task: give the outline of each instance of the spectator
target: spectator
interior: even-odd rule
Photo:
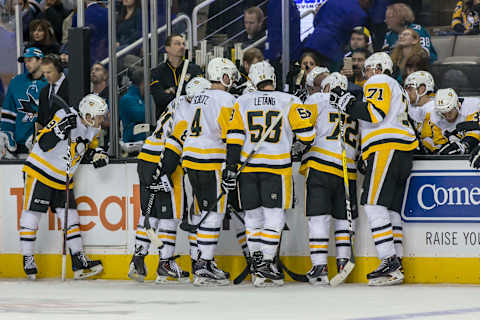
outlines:
[[[242,64],[239,68],[240,78],[236,83],[236,85],[230,89],[230,93],[234,95],[240,95],[244,93],[256,90],[253,85],[248,78],[248,74],[252,65],[256,63],[264,60],[264,56],[260,50],[256,48],[250,48],[243,53],[243,60]]]
[[[419,52],[421,53],[413,54],[407,59],[405,69],[405,74],[402,75],[404,80],[405,79],[411,74],[417,71],[424,71],[429,70],[430,64],[429,58],[425,56],[424,52]]]
[[[125,46],[130,44],[142,36],[142,23],[141,8],[141,4],[140,0],[122,0],[122,7],[121,7],[117,25],[117,40],[120,46]]]
[[[90,45],[91,64],[97,61],[101,61],[108,56],[108,10],[104,7],[100,1],[86,0],[85,21],[85,26],[90,28],[91,32]],[[72,27],[77,27],[77,17],[75,13],[72,19]]]
[[[185,40],[181,35],[173,34],[168,36],[165,43],[165,49],[167,53],[167,60],[152,70],[151,76],[152,80],[151,85],[151,93],[154,99],[157,110],[156,114],[159,115],[163,113],[167,106],[175,97],[184,63],[185,45]],[[199,66],[193,63],[189,63],[186,75],[185,76],[185,84],[190,79],[203,73]],[[181,93],[185,95],[185,85]]]
[[[49,21],[54,31],[55,37],[59,42],[62,40],[63,32],[62,28],[64,19],[70,14],[70,10],[65,9],[63,5],[62,0],[46,0],[46,8],[44,12],[38,17],[41,19],[45,19]]]
[[[349,45],[345,54],[344,57],[352,57],[352,51],[353,51],[360,48],[364,49],[369,50],[369,46],[371,43],[371,38],[369,30],[365,27],[361,26],[358,26],[353,29],[350,39]]]
[[[391,55],[392,61],[398,68],[402,76],[406,74],[406,67],[408,59],[412,56],[415,55],[423,56],[424,58],[428,58],[428,55],[425,51],[420,44],[420,38],[419,34],[412,29],[406,29],[401,32],[398,40],[396,46]],[[401,78],[397,80],[401,81]]]
[[[30,24],[30,39],[31,41],[27,44],[27,48],[31,47],[35,47],[40,49],[45,55],[50,54],[59,54],[60,47],[55,38],[55,35],[51,25],[47,20],[41,19],[35,19]]]
[[[303,42],[300,51],[307,49],[316,51],[319,55],[320,60],[323,64],[328,65],[330,71],[335,71],[340,70],[344,53],[344,49],[348,42],[352,31],[354,27],[366,25],[368,21],[367,10],[370,5],[370,0],[346,0],[342,1],[327,1],[319,10],[314,19],[314,31]]]
[[[143,143],[142,141],[146,139],[146,135],[145,133],[134,135],[133,133],[133,129],[136,124],[140,124],[145,122],[144,85],[144,77],[143,68],[139,67],[134,67],[133,70],[129,70],[129,76],[132,83],[125,95],[120,98],[119,103],[119,116],[123,129],[122,140],[121,146],[123,151],[129,154],[129,156],[134,156],[140,150]],[[142,143],[131,144],[135,142],[140,142]]]
[[[320,65],[320,61],[315,53],[311,51],[306,51],[308,52],[304,52],[300,59],[300,66],[296,65],[289,73],[287,76],[287,80],[289,91],[289,93],[293,94],[298,97],[302,98],[306,98],[307,93],[308,94],[306,86],[306,80],[307,76],[311,70],[315,67]]]
[[[246,33],[244,33],[241,39],[242,44],[242,48],[245,48],[252,44],[261,38],[265,36],[265,31],[263,28],[264,15],[262,10],[258,7],[251,7],[244,11],[244,24]],[[263,52],[264,48],[264,44],[256,47]]]
[[[41,69],[45,78],[48,82],[48,85],[44,87],[40,93],[38,115],[36,128],[39,130],[46,126],[49,123],[56,111],[57,111],[63,106],[51,105],[50,100],[52,94],[55,94],[59,96],[68,103],[69,101],[69,95],[68,82],[63,72],[63,66],[58,55],[51,54],[44,57],[41,64]]]
[[[209,5],[208,12],[207,35],[218,34],[216,35],[225,34],[227,38],[232,38],[243,30],[243,25],[241,18],[243,7],[240,5],[238,5],[238,0],[223,0],[221,1],[215,1]],[[224,12],[225,8],[231,8]],[[212,36],[210,40],[214,39]]]
[[[479,27],[480,15],[480,0],[467,0],[465,1],[459,1],[456,6],[453,13],[451,26],[454,31],[458,33],[471,34],[476,34],[480,33]]]
[[[422,26],[413,23],[415,17],[410,7],[403,3],[398,3],[391,5],[387,8],[385,21],[389,30],[386,35],[384,43],[383,50],[391,53],[395,47],[400,33],[407,28],[415,30],[419,34],[421,46],[426,50],[429,55],[431,64],[432,63],[437,60],[437,54],[431,40],[430,34]]]
[[[16,73],[16,63],[17,59],[16,54],[16,37],[14,32],[8,28],[6,22],[5,25],[1,16],[0,19],[0,41],[1,45],[0,54],[0,61],[2,62],[0,65],[0,79],[7,86],[10,80]]]
[[[92,93],[93,93],[101,97],[107,102],[109,97],[108,80],[108,71],[103,65],[99,63],[95,63],[92,67],[90,77],[91,81]]]
[[[372,44],[374,53],[381,50],[384,42],[386,31],[387,33],[387,27],[385,23],[385,14],[387,7],[394,1],[390,0],[375,0],[372,6],[368,9],[368,13],[370,22],[370,30],[372,34],[373,42]]]
[[[12,159],[21,154],[28,154],[32,144],[34,132],[34,125],[38,112],[38,101],[42,88],[48,84],[43,77],[40,67],[43,56],[43,53],[37,48],[27,48],[23,56],[18,58],[18,61],[25,64],[27,72],[16,76],[10,83],[8,89],[1,111],[0,134],[0,159],[7,149]]]
[[[32,21],[38,17],[42,11],[41,8],[40,4],[36,1],[34,0],[30,1],[26,0],[18,0],[18,2],[22,9],[22,14],[23,36],[23,40],[26,42],[30,41],[30,33],[29,28],[31,21]]]
[[[363,71],[365,60],[369,57],[370,53],[367,49],[363,48],[358,48],[353,50],[351,58],[352,58],[352,69],[342,69],[342,74],[346,76],[348,80],[358,86],[362,87],[366,81]]]
[[[257,48],[250,48],[243,53],[243,66],[242,64],[243,69],[241,73],[248,75],[250,68],[250,66],[258,62],[264,61],[264,57],[261,51]]]

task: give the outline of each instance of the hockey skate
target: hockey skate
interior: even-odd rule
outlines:
[[[312,268],[306,275],[311,285],[327,285],[329,284],[328,273],[328,268],[326,264],[322,264],[324,265],[316,265],[312,266]]]
[[[128,276],[129,278],[138,282],[144,282],[144,279],[147,275],[147,269],[145,265],[144,258],[145,260],[145,254],[140,254],[140,250],[136,250],[135,254],[132,257],[132,259],[129,266],[129,271]]]
[[[255,266],[255,278],[253,283],[255,287],[274,286],[272,285],[280,286],[284,284],[283,274],[279,271],[275,263],[271,260],[263,260],[260,264]]]
[[[34,257],[33,255],[29,256],[23,256],[23,262],[24,270],[29,280],[36,280],[36,274],[38,273],[37,266],[35,262]]]
[[[339,258],[336,260],[337,268],[337,275],[334,276],[330,281],[330,285],[333,286],[337,286],[345,281],[346,279],[353,270],[355,266],[355,265],[350,259],[346,258]]]
[[[182,283],[189,283],[189,272],[181,270],[175,260],[180,256],[176,256],[166,259],[160,259],[157,271],[157,277],[155,281],[158,284],[175,283],[173,282]]]
[[[72,269],[74,273],[74,279],[77,280],[85,279],[91,277],[100,273],[104,270],[100,260],[89,260],[81,250],[80,252],[71,255],[72,263]]]
[[[367,273],[368,285],[371,286],[385,286],[399,284],[403,283],[404,277],[403,273],[400,271],[401,265],[398,256],[393,256],[383,260],[378,268],[374,271],[368,274]]]
[[[206,260],[199,258],[195,264],[193,285],[197,286],[210,285],[228,285],[230,282],[229,277],[230,277],[229,273],[222,270],[218,268],[214,260]]]

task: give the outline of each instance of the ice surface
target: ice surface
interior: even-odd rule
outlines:
[[[189,284],[156,285],[152,282],[142,284],[131,281],[119,281],[97,280],[77,281],[41,280],[34,282],[23,280],[1,280],[0,285],[0,319],[166,319],[170,320],[185,319],[233,320],[272,319],[349,319],[353,320],[370,319],[480,319],[480,286],[460,285],[405,285],[393,287],[368,287],[364,284],[345,284],[336,288],[318,287],[297,283],[288,283],[283,287],[253,288],[249,282],[238,286],[196,288]]]

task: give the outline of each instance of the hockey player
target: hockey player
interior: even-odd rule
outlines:
[[[241,206],[245,211],[245,222],[247,230],[247,243],[252,256],[255,273],[254,286],[263,286],[272,283],[276,285],[283,285],[283,276],[273,262],[279,245],[281,232],[285,224],[285,210],[292,207],[293,195],[292,163],[290,153],[294,137],[308,145],[314,140],[315,132],[308,118],[308,110],[304,109],[299,98],[285,93],[275,91],[275,77],[274,68],[265,61],[253,65],[250,70],[249,77],[258,91],[241,96],[236,103],[229,123],[227,137],[227,162],[222,174],[222,183],[225,189],[232,190],[236,188],[238,164],[245,161],[270,126],[275,126],[238,177]],[[274,125],[274,120],[282,118]]]
[[[238,72],[236,67],[229,59],[215,58],[208,63],[207,70],[207,78],[212,84],[211,88],[194,96],[189,110],[183,115],[179,115],[178,122],[179,128],[183,127],[184,131],[180,130],[174,130],[173,134],[168,138],[162,168],[168,177],[182,156],[182,167],[186,170],[193,193],[195,205],[202,215],[208,215],[198,228],[197,239],[199,257],[194,266],[194,285],[202,285],[211,284],[225,285],[229,283],[229,273],[223,271],[218,268],[214,259],[214,252],[217,245],[221,226],[227,203],[225,195],[217,203],[217,198],[221,191],[221,171],[225,158],[225,141],[227,129],[227,123],[230,118],[235,99],[232,95],[227,92],[237,78]]]
[[[42,88],[47,85],[47,81],[43,77],[40,66],[43,56],[42,50],[32,47],[27,49],[22,57],[17,60],[24,63],[28,73],[18,75],[11,80],[1,111],[0,134],[0,158],[14,159],[18,156],[25,158],[28,154],[33,146],[34,124],[37,118],[38,112],[39,95]]]
[[[167,283],[169,278],[183,282],[189,282],[189,273],[180,269],[175,260],[178,256],[174,256],[178,223],[185,211],[185,201],[183,177],[183,170],[179,164],[175,167],[166,188],[161,181],[152,179],[160,163],[165,144],[166,136],[180,130],[182,136],[186,128],[178,128],[176,119],[181,119],[183,114],[190,109],[190,102],[194,95],[206,89],[210,88],[211,84],[208,80],[195,76],[186,86],[186,95],[172,101],[158,121],[154,133],[146,139],[138,158],[137,170],[140,182],[140,191],[142,207],[142,215],[137,226],[135,251],[130,264],[129,277],[142,283],[147,274],[147,269],[143,260],[148,253],[151,242],[144,228],[145,220],[145,211],[150,193],[156,194],[149,221],[151,226],[157,231],[157,235],[164,245],[159,251],[159,259],[156,283]],[[196,240],[192,245],[193,256],[196,256]],[[167,186],[171,183],[171,189]]]
[[[439,146],[445,143],[445,139],[441,139],[437,145],[433,140],[434,133],[433,132],[434,127],[430,121],[431,115],[434,110],[434,81],[432,76],[429,72],[423,71],[418,71],[409,75],[405,81],[404,87],[409,97],[410,104],[408,110],[409,117],[412,119],[417,131],[417,137],[421,137],[419,142],[423,145],[425,152],[435,153]]]
[[[37,231],[42,213],[46,213],[49,206],[60,218],[64,227],[66,187],[70,188],[67,237],[67,246],[70,250],[74,275],[74,279],[83,279],[100,273],[103,269],[101,262],[97,260],[89,260],[84,253],[83,248],[79,222],[79,218],[73,193],[73,178],[68,186],[66,186],[66,171],[67,166],[66,157],[68,136],[71,135],[71,164],[70,175],[73,176],[86,152],[93,154],[93,164],[95,168],[102,167],[109,163],[108,155],[102,149],[95,149],[98,144],[97,137],[100,131],[100,126],[107,112],[107,105],[103,99],[90,93],[80,101],[78,112],[73,108],[58,110],[46,128],[42,129],[38,136],[38,140],[28,157],[22,170],[25,174],[24,207],[20,221],[20,243],[23,260],[24,271],[30,279],[36,279],[37,269],[33,254]]]
[[[443,155],[470,154],[473,149],[477,146],[480,140],[480,131],[478,130],[461,133],[455,135],[450,133],[455,130],[457,123],[468,121],[479,121],[480,117],[480,99],[476,98],[459,98],[452,88],[438,90],[435,97],[434,111],[430,117],[435,129],[434,133],[438,134],[442,133],[440,137],[434,135],[434,142],[444,137],[446,142],[439,150],[439,154]]]
[[[306,84],[308,92],[309,95],[313,95],[313,94],[321,91],[321,86],[322,82],[330,73],[328,69],[324,67],[320,67],[316,66],[307,74],[306,80]]]
[[[408,120],[408,98],[402,87],[390,76],[393,71],[393,64],[389,56],[385,53],[380,52],[372,55],[365,62],[365,73],[367,80],[364,86],[364,101],[358,101],[349,93],[342,94],[337,91],[330,94],[330,98],[335,103],[353,119],[358,119],[360,127],[362,159],[366,162],[366,171],[361,198],[361,203],[365,209],[381,264],[376,270],[368,274],[369,285],[389,285],[402,283],[404,278],[401,268],[401,261],[399,257],[403,254],[401,221],[400,214],[406,181],[410,174],[412,163],[412,152],[418,145],[413,129]],[[395,245],[394,240],[398,241]]]
[[[358,121],[354,120],[342,113],[334,106],[330,104],[329,94],[323,93],[317,93],[310,96],[305,102],[305,108],[311,111],[312,115],[310,119],[316,130],[316,137],[309,151],[303,157],[300,172],[306,176],[305,206],[309,229],[309,244],[312,263],[312,269],[306,274],[311,284],[329,285],[327,261],[331,218],[334,222],[337,260],[337,270],[340,272],[351,258],[350,234],[347,219],[342,158],[342,148],[339,139],[344,139],[346,150],[349,180],[350,197],[352,212],[352,220],[358,217],[356,194],[356,161],[359,143],[358,128]],[[348,79],[336,71],[323,80],[322,85],[327,92],[334,88],[339,87],[346,92],[348,85]],[[345,129],[345,136],[341,137],[340,116]]]

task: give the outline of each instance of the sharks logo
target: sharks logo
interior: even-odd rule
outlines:
[[[21,122],[33,122],[36,117],[37,117],[38,111],[39,100],[34,97],[39,95],[39,91],[37,86],[35,82],[29,86],[26,91],[27,99],[18,98],[18,102],[21,107],[17,110],[25,114]]]

